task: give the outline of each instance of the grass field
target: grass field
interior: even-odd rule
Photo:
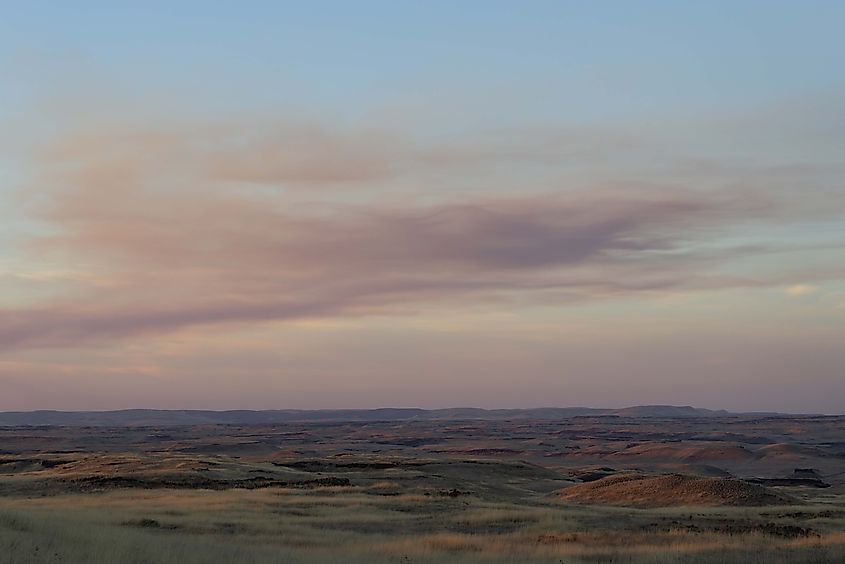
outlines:
[[[328,424],[151,428],[0,428],[0,564],[400,563],[481,562],[499,563],[760,564],[845,563],[845,485],[842,420],[677,421],[662,424],[653,420],[575,419],[556,423],[499,422]],[[660,478],[628,481],[631,473]],[[677,471],[696,478],[675,479]]]
[[[258,563],[303,562],[623,562],[638,563],[743,562],[845,562],[845,516],[820,507],[710,508],[637,509],[550,505],[538,503],[495,503],[472,497],[409,495],[381,495],[353,488],[328,488],[319,490],[270,489],[214,491],[135,490],[4,500],[0,515],[0,564],[51,563],[207,563],[211,562]],[[814,532],[805,535],[800,529],[811,522]]]

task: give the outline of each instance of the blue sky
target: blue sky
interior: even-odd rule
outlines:
[[[312,2],[147,2],[34,2],[15,5],[0,24],[0,46],[13,75],[49,82],[49,76],[39,76],[38,63],[61,73],[61,66],[78,71],[89,65],[132,87],[159,92],[173,82],[176,88],[207,90],[210,105],[218,104],[217,91],[234,107],[283,102],[301,95],[346,115],[403,97],[432,96],[446,99],[449,92],[496,95],[498,88],[526,103],[510,119],[639,120],[655,114],[688,116],[700,113],[743,111],[792,97],[840,89],[843,85],[838,24],[845,15],[841,2],[743,2],[736,2],[472,2]]]
[[[841,2],[31,2],[9,5],[0,26],[0,303],[2,409],[152,407],[288,407],[622,405],[641,403],[679,403],[733,409],[841,412],[845,288],[844,189],[845,117]],[[630,362],[613,361],[606,351],[620,351]]]

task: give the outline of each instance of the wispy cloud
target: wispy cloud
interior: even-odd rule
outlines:
[[[769,218],[778,204],[753,191],[702,190],[642,182],[611,188],[572,185],[550,190],[547,180],[527,171],[517,185],[494,191],[504,196],[421,187],[443,167],[466,166],[470,170],[494,162],[553,161],[554,151],[573,152],[578,143],[561,134],[551,149],[545,142],[501,141],[468,154],[453,142],[424,144],[393,132],[371,128],[335,130],[326,127],[231,121],[214,123],[99,127],[89,132],[61,135],[42,155],[29,191],[32,216],[44,229],[30,243],[31,256],[50,257],[51,263],[88,265],[71,291],[29,308],[0,311],[0,347],[65,346],[107,339],[175,331],[198,325],[395,313],[433,305],[463,306],[514,300],[553,303],[656,294],[680,290],[758,285],[768,282],[721,268],[739,255],[760,251],[760,245],[732,245],[715,252],[707,244],[721,232]],[[402,175],[414,178],[414,185],[387,198],[373,186],[402,186]],[[288,190],[329,184],[347,187],[338,191]],[[595,135],[584,134],[586,147],[597,146]],[[85,288],[85,278],[97,281]]]

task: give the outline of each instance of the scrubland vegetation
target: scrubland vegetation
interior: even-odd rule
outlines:
[[[638,509],[487,502],[477,498],[416,495],[379,495],[352,487],[302,491],[278,489],[211,491],[122,491],[54,496],[38,499],[5,500],[0,515],[0,564],[53,563],[149,563],[426,562],[628,562],[632,563],[716,562],[756,563],[783,562],[843,562],[845,553],[845,513],[819,507],[705,508]]]
[[[499,422],[328,424],[175,428],[0,428],[0,564],[413,563],[454,563],[661,564],[820,564],[845,562],[845,492],[843,420],[669,421],[576,419],[558,423]]]

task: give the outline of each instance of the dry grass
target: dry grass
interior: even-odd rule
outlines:
[[[763,523],[773,520],[757,508],[714,508],[691,515],[678,511],[543,505],[530,506],[481,500],[428,496],[375,496],[364,488],[352,491],[311,491],[278,489],[214,491],[116,491],[99,494],[57,496],[38,499],[5,499],[0,502],[0,564],[71,563],[190,564],[203,562],[263,563],[290,562],[531,562],[664,564],[705,562],[752,563],[845,562],[845,525],[840,521],[825,521],[828,530],[807,538],[783,538],[752,531],[733,534],[685,528],[687,523],[711,524],[752,521]]]
[[[683,449],[684,459],[722,457],[735,476],[783,475],[774,456],[735,457],[716,440],[704,450],[691,434],[739,436],[737,427],[710,422],[675,422],[671,428],[648,422],[613,427],[612,438],[603,438],[595,420],[573,420],[555,424],[498,423],[482,426],[430,424],[318,425],[298,427],[186,428],[152,434],[147,430],[0,430],[6,448],[18,454],[0,456],[0,564],[84,564],[315,563],[427,563],[682,564],[817,564],[845,562],[845,478],[837,482],[842,460],[828,447],[810,465],[832,480],[831,488],[790,488],[790,505],[757,507],[701,506],[701,497],[693,498],[694,506],[649,508],[565,503],[553,495],[584,470],[666,473],[667,468],[652,455],[666,448]],[[443,456],[437,450],[468,451],[506,446],[515,452],[536,453],[530,460]],[[747,425],[749,436],[773,433],[778,442],[789,441],[780,421]],[[607,470],[603,457],[625,448],[641,458],[618,457]],[[711,476],[712,468],[671,468]],[[839,437],[825,424],[814,437]],[[679,440],[651,440],[653,434],[670,434]],[[256,489],[245,486],[255,479],[268,481]],[[594,488],[596,483],[568,488],[565,492]],[[405,446],[387,444],[390,437],[410,443]],[[755,443],[742,446],[756,453],[761,447]],[[647,443],[659,446],[627,447]]]
[[[560,491],[557,496],[561,500],[574,502],[657,507],[692,505],[690,506],[723,505],[752,506],[782,504],[794,501],[789,497],[762,486],[735,479],[717,478],[703,478],[675,474],[658,476],[646,476],[635,474],[612,475],[595,481],[570,487]]]

